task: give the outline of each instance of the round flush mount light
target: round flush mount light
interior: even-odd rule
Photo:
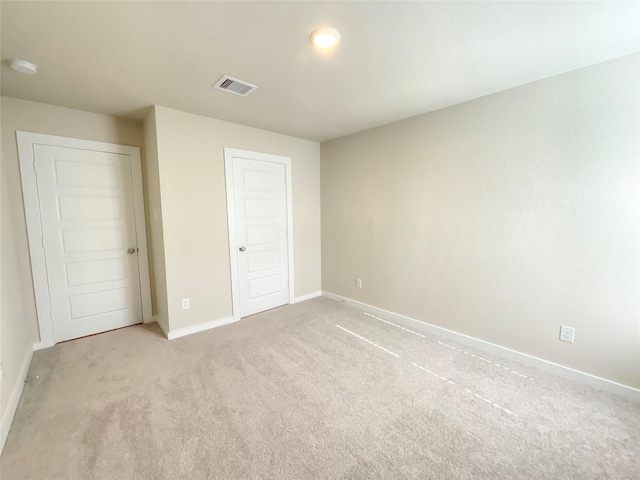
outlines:
[[[37,65],[34,64],[25,60],[16,59],[11,61],[10,65],[12,69],[18,72],[26,74],[37,74]]]
[[[330,48],[334,46],[339,43],[340,39],[340,33],[336,30],[332,28],[328,27],[326,28],[321,28],[316,30],[311,33],[310,38],[311,42],[317,47],[325,49]]]

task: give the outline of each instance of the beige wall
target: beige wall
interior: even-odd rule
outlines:
[[[165,260],[169,329],[174,330],[232,316],[232,309],[223,148],[229,147],[292,157],[294,260],[295,295],[300,296],[319,291],[321,287],[320,270],[320,163],[318,143],[156,106],[155,111]],[[190,297],[191,309],[181,310],[181,298]]]
[[[145,189],[147,193],[146,216],[148,225],[147,232],[149,248],[151,284],[154,288],[154,314],[164,331],[169,331],[168,321],[167,286],[166,275],[162,213],[161,195],[160,191],[157,138],[155,107],[151,107],[143,125],[145,148]]]
[[[26,353],[33,342],[39,341],[33,287],[31,274],[15,132],[24,131],[62,136],[141,147],[143,143],[142,124],[122,119],[6,97],[2,97],[0,105],[2,150],[1,167],[2,186],[1,231],[1,270],[2,274],[0,324],[1,346],[0,356],[4,375],[1,386],[0,406],[3,417],[10,398],[19,380],[18,376]]]
[[[640,231],[639,58],[636,54],[325,143],[321,144],[322,172],[322,289],[634,387],[640,387]],[[575,345],[558,341],[560,324],[576,327]],[[363,278],[364,289],[355,289],[355,278]]]

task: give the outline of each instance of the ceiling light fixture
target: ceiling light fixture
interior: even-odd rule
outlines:
[[[326,28],[321,28],[316,30],[311,33],[310,38],[311,42],[317,47],[325,49],[330,48],[338,44],[340,40],[340,33],[336,30],[327,26]]]
[[[11,61],[10,65],[12,69],[20,73],[29,74],[33,75],[37,73],[37,65],[27,61],[19,59],[14,59],[16,60]]]

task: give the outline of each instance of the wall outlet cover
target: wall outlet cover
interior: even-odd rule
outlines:
[[[566,326],[561,326],[560,333],[560,340],[565,342],[574,343],[575,337],[575,328]]]

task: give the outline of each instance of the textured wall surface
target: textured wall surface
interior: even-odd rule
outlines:
[[[322,144],[322,289],[634,387],[640,387],[640,234],[639,56],[635,54]],[[558,341],[560,324],[577,328],[574,345]],[[363,278],[363,289],[355,289],[355,278]]]
[[[156,106],[155,113],[157,136],[159,175],[166,272],[169,330],[175,330],[232,316],[232,305],[224,158],[225,147],[292,157],[294,262],[295,296],[318,292],[321,288],[320,244],[320,144],[314,142]],[[191,308],[183,311],[180,300],[185,297],[190,298]]]

